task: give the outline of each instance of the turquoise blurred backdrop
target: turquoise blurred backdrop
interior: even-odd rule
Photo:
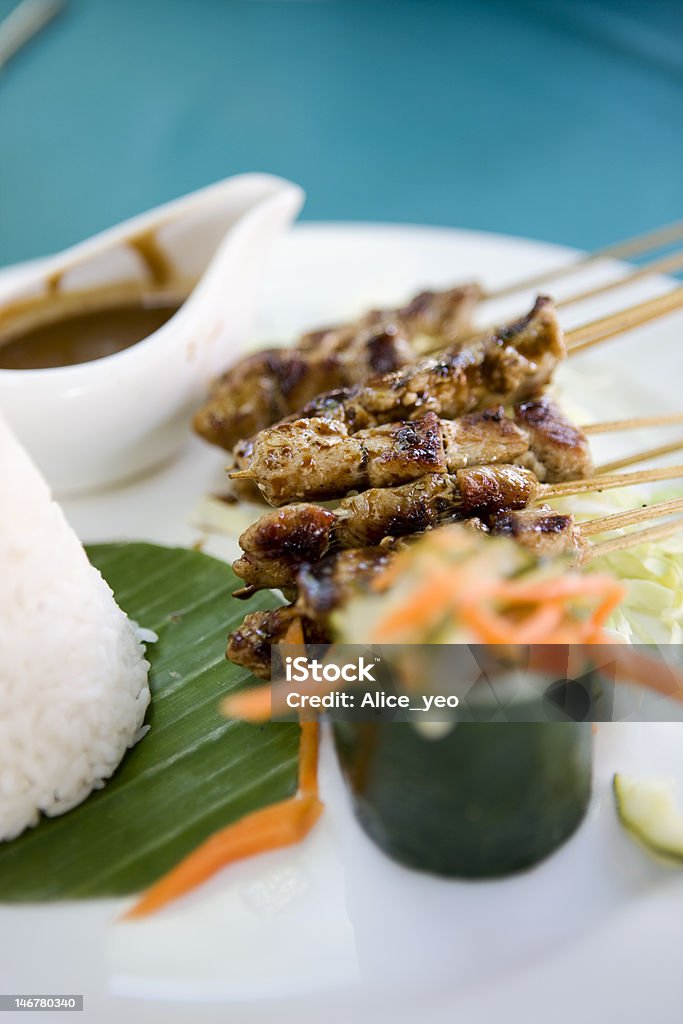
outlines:
[[[67,0],[63,13],[0,73],[0,265],[52,251],[145,208],[235,172],[266,169],[300,182],[309,194],[303,218],[419,222],[499,231],[592,247],[683,215],[683,4],[678,0],[547,0],[468,0],[280,0]],[[0,0],[0,16],[14,4]]]

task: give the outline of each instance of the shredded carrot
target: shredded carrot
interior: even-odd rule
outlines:
[[[458,618],[471,629],[477,641],[489,644],[507,644],[511,642],[509,623],[491,609],[480,603],[464,604],[458,611]]]
[[[599,642],[603,637],[601,627],[626,593],[624,587],[609,576],[571,574],[558,578],[531,580],[498,579],[484,576],[477,578],[462,565],[457,572],[445,571],[442,562],[429,558],[421,565],[427,579],[398,606],[394,606],[376,626],[373,635],[375,641],[405,641],[406,635],[438,623],[440,618],[453,615],[471,629],[480,642],[495,644],[511,644]],[[429,538],[429,547],[439,556],[452,549],[453,535],[444,529]],[[586,618],[566,622],[570,604],[584,605],[597,603]],[[383,586],[394,582],[400,556],[379,579]],[[529,607],[527,616],[508,613],[525,605]]]
[[[596,635],[600,633],[598,627],[602,627],[611,614],[620,603],[626,592],[625,588],[619,584],[615,584],[611,591],[606,588],[603,602],[593,615],[592,622],[593,626],[596,627]],[[597,639],[591,642],[601,642]]]
[[[415,628],[426,627],[433,624],[453,600],[454,594],[454,587],[452,578],[444,573],[431,576],[425,584],[413,592],[399,607],[394,609],[378,622],[373,633],[373,640],[377,642],[390,642],[392,638],[403,635],[406,628]]]
[[[504,580],[497,582],[491,591],[493,595],[509,604],[529,603],[575,597],[602,596],[607,593],[617,595],[619,600],[626,594],[625,587],[611,578],[603,575],[581,575],[575,574],[557,578],[526,581]]]
[[[521,622],[517,631],[516,644],[534,644],[542,641],[559,627],[566,613],[565,609],[560,602],[550,602],[541,606]]]
[[[266,683],[224,698],[219,707],[220,712],[227,717],[240,719],[255,724],[263,723],[276,715],[292,714],[287,704],[287,697],[292,691],[291,683],[282,680],[275,683]],[[321,696],[333,692],[338,688],[336,683],[322,682],[316,685],[316,693]],[[308,717],[308,710],[300,710],[299,721],[306,721]],[[316,717],[314,711],[310,716],[314,721]]]
[[[528,650],[527,669],[531,672],[541,673],[546,672],[555,674],[559,678],[562,674],[570,675],[569,665],[569,652],[574,650],[573,646],[554,643],[549,643],[545,643],[531,645]]]

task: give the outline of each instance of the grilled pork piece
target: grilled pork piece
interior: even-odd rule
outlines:
[[[240,544],[244,553],[233,565],[234,572],[250,587],[276,588],[293,586],[296,581],[296,575],[301,565],[319,561],[327,551],[336,520],[334,513],[313,504],[294,504],[262,516],[241,535]]]
[[[303,567],[298,574],[297,581],[298,598],[294,604],[272,610],[254,612],[247,615],[240,627],[229,635],[226,656],[235,663],[243,666],[261,678],[269,679],[271,675],[271,645],[283,640],[291,623],[298,619],[302,626],[305,643],[329,643],[327,628],[330,614],[347,600],[354,589],[367,583],[388,564],[394,552],[387,548],[377,547],[358,550],[341,551],[326,557],[314,565]]]
[[[267,501],[274,505],[305,499],[324,499],[342,496],[352,490],[396,485],[433,472],[445,472],[447,468],[443,427],[435,414],[430,413],[418,420],[393,423],[350,435],[344,422],[332,419],[314,418],[296,420],[263,430],[256,436],[246,469],[238,472],[238,479],[253,479]]]
[[[427,337],[445,347],[469,328],[472,312],[481,295],[478,285],[466,284],[461,287],[439,292],[422,292],[404,307],[390,310],[374,310],[353,323],[319,330],[304,335],[292,349],[271,348],[246,357],[216,380],[207,402],[194,417],[194,429],[207,440],[229,450],[242,438],[246,437],[295,411],[322,391],[353,385],[371,376],[393,372],[417,357],[423,348],[422,341]]]
[[[549,480],[555,482],[578,479],[590,475],[593,465],[588,440],[584,433],[570,422],[547,397],[519,404],[515,408],[515,419],[519,426],[527,433],[532,459],[523,463],[536,473],[540,480]]]
[[[302,351],[316,350],[321,342],[334,336],[346,345],[349,338],[354,338],[363,327],[376,328],[384,324],[392,324],[402,331],[418,349],[426,344],[431,346],[436,341],[445,344],[452,342],[471,326],[471,316],[476,303],[482,298],[483,292],[478,284],[467,283],[453,288],[439,291],[425,290],[417,294],[404,306],[393,308],[371,310],[355,322],[316,330],[302,335],[297,346]],[[380,369],[374,372],[384,372]]]
[[[302,615],[293,604],[266,611],[257,611],[248,614],[238,629],[229,634],[225,656],[231,661],[246,668],[261,678],[269,679],[271,675],[271,645],[283,641],[292,623],[298,620],[301,624],[305,642],[315,644],[328,642],[328,636],[324,629],[314,621]]]
[[[538,556],[552,556],[568,552],[580,553],[585,548],[580,532],[572,515],[560,513],[545,505],[535,508],[528,508],[516,511],[500,511],[490,517],[487,524],[489,532],[493,534],[510,536]]]
[[[458,500],[458,510],[461,518],[490,515],[500,510],[515,510],[524,508],[535,498],[539,491],[539,483],[534,473],[522,467],[505,465],[503,466],[482,466],[460,471],[455,474],[459,493]]]
[[[445,517],[455,515],[460,497],[456,476],[430,474],[412,483],[392,488],[374,488],[348,498],[341,502],[335,511],[337,518],[333,533],[334,542],[344,548],[364,547],[380,544],[385,537],[397,537],[422,532],[440,523]]]
[[[521,466],[505,465],[462,469],[451,475],[429,474],[411,483],[391,488],[374,488],[343,500],[333,512],[305,503],[289,505],[265,514],[239,538],[244,554],[233,565],[234,572],[252,587],[293,587],[296,583],[298,569],[302,564],[315,562],[332,546],[346,549],[376,546],[388,537],[400,537],[422,532],[449,519],[466,518],[473,515],[487,515],[499,510],[524,508],[538,495],[540,486],[534,474]]]

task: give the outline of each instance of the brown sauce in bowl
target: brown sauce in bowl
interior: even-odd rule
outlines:
[[[0,370],[28,370],[70,366],[101,359],[129,348],[143,340],[167,323],[180,307],[196,282],[179,277],[156,236],[158,225],[127,240],[127,245],[135,251],[147,274],[149,284],[126,283],[80,292],[62,291],[63,271],[57,271],[47,279],[45,294],[0,308]]]
[[[25,305],[21,311],[21,326],[12,316],[0,318],[0,369],[25,370],[70,366],[92,361],[120,352],[142,341],[170,320],[181,305],[178,295],[151,294],[128,299],[123,302],[112,302],[110,297],[103,295],[101,304],[92,304],[92,295],[82,308],[68,308],[60,311],[59,303],[55,303],[54,316],[40,302],[42,315],[32,319],[29,304]]]

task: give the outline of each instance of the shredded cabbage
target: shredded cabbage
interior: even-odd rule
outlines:
[[[643,544],[633,548],[594,559],[588,566],[589,571],[606,571],[627,584],[627,596],[607,625],[628,643],[662,644],[683,642],[683,530],[681,535],[670,537],[663,541]],[[574,497],[557,504],[581,521],[636,507],[640,503],[650,505],[679,495],[670,490],[644,494],[626,490]]]

